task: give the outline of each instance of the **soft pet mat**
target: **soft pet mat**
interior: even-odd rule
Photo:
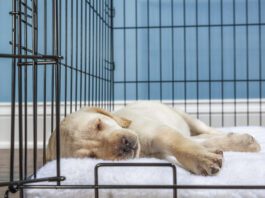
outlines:
[[[227,128],[219,129],[225,132],[246,132],[253,135],[261,145],[262,149],[260,153],[244,153],[228,152],[224,153],[224,160],[223,167],[218,175],[214,176],[201,176],[193,175],[181,168],[177,167],[177,183],[183,185],[265,185],[265,128],[257,127],[238,127],[236,128]],[[127,167],[123,168],[119,167],[106,168],[100,168],[99,175],[99,184],[150,184],[163,185],[172,184],[172,169],[164,167]],[[88,159],[62,159],[61,164],[61,174],[67,178],[62,184],[69,185],[94,185],[94,168],[97,163],[108,161]],[[237,198],[265,198],[265,190],[195,190],[177,190],[178,198]],[[172,190],[151,189],[147,190],[141,189],[132,189],[128,190],[114,189],[99,190],[99,198],[167,198],[172,197]],[[50,190],[32,189],[24,191],[27,198],[51,198],[55,197],[70,198],[94,198],[94,190]],[[39,178],[52,176],[56,175],[56,164],[54,160],[39,170],[37,176]],[[167,162],[161,160],[146,158],[138,159],[128,160],[125,162]],[[52,183],[40,183],[50,185]]]

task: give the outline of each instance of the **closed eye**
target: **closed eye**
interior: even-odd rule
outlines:
[[[103,130],[104,126],[103,125],[103,121],[102,123],[101,119],[98,119],[96,122],[96,130],[99,131]]]

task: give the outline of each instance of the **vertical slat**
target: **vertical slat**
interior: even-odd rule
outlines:
[[[71,68],[70,81],[70,113],[72,113],[73,109],[72,110],[73,102],[73,0],[71,0],[71,36],[70,34],[71,38],[70,40],[71,44],[70,42],[71,48],[71,56],[70,54],[71,58],[70,56],[71,60],[71,66],[70,64]]]
[[[110,67],[111,65],[108,58],[108,24],[108,10],[107,1],[105,0],[103,0],[104,8],[103,6],[104,18],[105,23],[104,28],[104,53],[105,67],[104,72],[105,70],[105,79],[106,77],[107,81],[105,81],[105,86],[104,90],[105,98],[105,108],[108,110],[110,110],[109,95],[108,88],[109,90],[109,77]]]
[[[96,78],[95,91],[96,95],[95,96],[96,106],[99,106],[99,41],[98,43],[99,39],[99,16],[98,18],[97,13],[99,1],[97,0],[95,4],[96,13],[95,14],[95,18],[96,22],[95,27],[96,25],[95,30],[96,30],[95,37],[95,63],[96,71],[95,75],[96,73]]]
[[[38,86],[37,65],[35,60],[33,60],[33,172],[34,178],[36,178],[37,164],[37,115],[37,95],[38,91],[37,88]],[[38,35],[37,29],[38,25],[37,18],[37,0],[32,0],[32,43],[32,47],[33,55],[35,55],[37,54],[38,46],[38,38],[37,33]]]
[[[98,77],[99,81],[98,88],[98,95],[99,107],[102,107],[102,94],[101,96],[102,90],[101,91],[102,85],[101,75],[102,69],[102,46],[101,48],[102,40],[102,36],[101,19],[101,0],[98,0],[98,5],[97,9],[98,15],[98,25],[99,31],[98,33],[99,37],[97,43],[98,41]]]
[[[58,9],[57,7],[58,11],[58,55],[61,55],[62,53],[62,0],[58,0]],[[61,85],[61,72],[62,60],[61,58],[58,62],[59,66],[59,79]]]
[[[110,70],[108,72],[108,80],[109,78],[107,90],[108,106],[109,106],[108,109],[110,111],[112,110],[111,95],[111,77],[113,66],[112,62],[111,64],[110,54],[111,54],[110,46],[111,38],[110,40],[111,32],[111,26],[110,13],[110,9],[109,0],[105,0],[106,4],[106,11],[107,31],[107,35],[106,39],[107,39],[106,43],[107,47],[107,52],[106,57],[107,55],[107,60],[110,62],[109,66]]]
[[[249,24],[248,26],[249,21],[249,17],[248,4],[248,0],[245,0],[245,2],[246,10],[245,8],[246,14],[245,12],[246,16],[246,84],[247,100],[247,126],[249,126],[250,122],[250,117],[249,113],[250,115],[249,106]]]
[[[68,89],[68,67],[67,69],[68,65],[68,0],[65,0],[65,17],[64,15],[65,19],[65,58],[64,56],[65,64],[65,91],[64,100],[65,98],[64,104],[65,102],[64,107],[64,116],[68,115],[67,114],[67,105]]]
[[[127,100],[127,94],[126,90],[127,86],[127,80],[126,76],[127,68],[126,62],[127,64],[127,57],[126,59],[127,54],[126,43],[127,43],[126,38],[126,12],[125,14],[126,8],[126,0],[123,0],[123,28],[124,26],[123,33],[123,47],[124,57],[123,61],[124,71],[124,90],[123,88],[124,96],[124,106],[126,106]]]
[[[108,72],[108,76],[109,80],[108,85],[108,96],[109,106],[108,110],[110,110],[110,111],[114,109],[114,105],[112,105],[112,91],[111,93],[112,87],[112,76],[114,63],[112,62],[111,61],[111,33],[113,26],[112,28],[111,17],[111,2],[112,4],[111,0],[106,0],[107,20],[107,25],[108,23],[107,30],[107,56],[108,60],[110,63],[110,70]],[[114,96],[114,93],[113,94]]]
[[[83,89],[82,90],[83,86],[83,71],[84,73],[83,66],[83,0],[81,0],[81,5],[80,10],[81,8],[80,17],[80,21],[81,19],[80,24],[80,72],[81,70],[80,75],[80,94],[79,92],[80,97],[80,99],[79,97],[80,102],[79,106],[82,107],[82,97],[83,93],[82,95]]]
[[[114,71],[115,67],[114,58],[114,27],[113,23],[114,13],[113,14],[114,9],[113,4],[113,0],[110,0],[111,15],[110,20],[111,31],[110,34],[110,51],[111,55],[110,59],[113,67],[112,67],[113,69],[111,73],[111,83],[112,89],[111,88],[112,99],[111,97],[112,103],[112,111],[114,108],[114,94],[115,90],[114,83]]]
[[[11,126],[10,151],[10,181],[14,181],[14,153],[15,133],[15,111],[16,91],[16,60],[14,57],[12,60],[11,84],[12,84],[11,97]],[[16,28],[17,20],[16,15],[13,14],[12,17],[12,54],[15,55],[16,55],[16,45],[17,41],[16,36]],[[16,0],[13,0],[12,3],[12,12],[16,13]]]
[[[106,108],[106,97],[105,99],[106,93],[105,95],[106,87],[106,79],[107,81],[106,75],[106,71],[107,67],[105,53],[106,49],[105,42],[105,23],[104,25],[105,18],[104,5],[104,0],[102,0],[101,7],[102,18],[101,22],[102,26],[102,76],[103,80],[102,81],[102,102],[103,102],[102,106],[105,110]]]
[[[111,110],[112,106],[111,99],[112,95],[111,94],[112,87],[111,83],[112,69],[113,65],[112,65],[110,56],[111,56],[111,47],[110,43],[111,41],[110,36],[111,31],[110,27],[111,23],[111,6],[109,2],[109,0],[106,0],[106,6],[107,22],[108,25],[107,30],[107,60],[111,63],[109,64],[110,70],[108,72],[108,80],[109,78],[108,85],[108,103],[109,107],[108,110]]]
[[[55,89],[54,91],[55,77],[55,69],[53,64],[51,70],[52,70],[51,89],[51,101],[52,99],[51,104],[51,132],[55,131],[54,130],[54,99],[55,101],[54,96]],[[55,21],[56,20],[52,19],[52,35],[54,36]],[[52,49],[54,49],[54,47],[55,43],[53,42],[52,43]],[[55,0],[52,0],[52,4],[54,7],[53,1]],[[53,40],[54,41],[54,38],[52,38]],[[51,11],[54,12],[54,10]],[[53,12],[52,14],[54,14]]]
[[[107,109],[110,110],[110,105],[109,92],[110,76],[109,78],[110,74],[109,76],[111,70],[111,66],[110,61],[108,57],[109,52],[108,47],[109,47],[108,42],[109,41],[108,36],[109,30],[108,13],[108,7],[107,0],[104,0],[105,9],[104,7],[105,15],[105,19],[106,23],[105,28],[105,49],[106,47],[105,54],[106,60],[108,61],[107,65],[108,70],[106,70],[106,77],[108,80],[106,83],[106,101]]]
[[[88,59],[87,48],[88,47],[87,38],[88,31],[87,30],[88,26],[87,13],[87,3],[85,0],[85,43],[84,41],[85,47],[85,54],[84,52],[85,56],[84,54],[85,58],[85,72],[84,87],[84,104],[86,107],[87,103],[87,75],[88,77],[87,70],[87,57]]]
[[[93,12],[91,8],[91,6],[89,10],[90,16],[90,29],[89,27],[90,31],[89,30],[90,34],[89,38],[90,42],[90,48],[89,52],[90,60],[90,69],[89,67],[90,74],[94,74],[93,73],[93,65],[94,67],[93,60],[94,60],[93,57],[93,42],[94,42],[92,38],[93,36],[93,30],[94,32],[93,26],[94,22],[93,21]],[[90,97],[89,105],[93,105],[93,84],[94,80],[93,75],[91,75],[90,78],[89,92],[90,96],[89,99]],[[92,0],[90,0],[90,5],[92,5]]]
[[[135,56],[136,62],[136,72],[135,70],[136,76],[136,100],[140,99],[139,98],[138,93],[139,86],[138,88],[139,85],[138,82],[138,66],[139,68],[138,63],[138,0],[135,0],[135,27],[136,25],[135,32],[135,42],[136,46],[135,48],[135,52],[136,58]]]
[[[109,107],[110,106],[109,101],[109,94],[108,90],[109,86],[109,76],[110,66],[108,56],[108,22],[108,10],[107,1],[105,0],[103,0],[103,5],[104,5],[103,9],[103,13],[104,17],[103,17],[105,22],[104,29],[104,47],[103,45],[104,50],[104,54],[105,66],[104,71],[105,71],[104,75],[107,80],[108,81],[105,81],[104,89],[105,103],[106,104],[105,107],[107,110],[110,110]]]
[[[46,98],[47,90],[47,66],[45,63],[44,68],[43,77],[44,81],[43,96],[44,97],[43,100],[44,105],[43,106],[43,164],[47,163],[46,162],[46,108],[47,96]],[[47,0],[44,0],[44,19],[43,23],[44,27],[44,53],[46,56],[47,52]]]
[[[159,0],[159,58],[160,56],[159,63],[159,69],[160,73],[159,77],[160,93],[160,102],[162,102],[163,93],[162,84],[162,71],[163,73],[162,66],[162,4],[161,0]]]
[[[106,15],[107,29],[106,27],[107,31],[107,36],[106,40],[107,38],[106,45],[107,45],[106,49],[107,51],[106,56],[108,61],[110,62],[110,44],[109,45],[110,41],[110,26],[109,28],[110,22],[110,7],[108,1],[108,0],[105,1],[106,7]],[[111,77],[111,70],[112,64],[110,63],[109,66],[110,70],[108,70],[108,78],[109,80],[107,84],[108,85],[107,90],[108,109],[109,110],[111,110],[111,91],[110,93],[111,87],[111,81],[110,83]]]
[[[92,97],[91,89],[92,91],[91,87],[91,83],[92,77],[91,78],[92,68],[92,58],[91,54],[92,44],[91,40],[92,28],[92,24],[91,9],[90,7],[91,1],[89,1],[88,16],[89,14],[88,21],[89,23],[88,28],[89,26],[88,31],[88,64],[89,68],[88,85],[88,101],[89,99],[88,104],[90,107],[91,103],[91,95]]]
[[[212,123],[212,103],[211,98],[212,100],[211,83],[211,62],[212,60],[211,55],[212,57],[211,48],[211,7],[210,0],[208,0],[208,26],[209,24],[208,31],[208,68],[209,66],[208,74],[208,78],[209,82],[208,83],[209,99],[209,124],[211,127]]]
[[[53,64],[51,70],[52,70],[51,83],[51,132],[55,131],[54,130],[54,85],[55,81],[54,83],[55,77],[55,68],[53,66]],[[52,34],[54,35],[54,24],[52,24],[52,32],[53,32]],[[51,45],[53,45],[52,48],[54,48],[54,43]],[[52,23],[54,23],[54,20],[52,20]]]
[[[187,86],[186,82],[187,80],[187,58],[186,51],[187,53],[186,48],[187,48],[186,45],[186,0],[183,0],[183,17],[184,33],[184,110],[187,111],[187,101],[186,103],[187,97],[187,90],[186,92]]]
[[[58,54],[61,54],[61,43],[62,45],[61,37],[62,21],[61,22],[62,16],[62,0],[58,0]]]
[[[175,43],[174,34],[174,4],[173,0],[171,0],[171,27],[172,25],[171,30],[171,50],[172,50],[171,54],[172,58],[171,60],[172,68],[171,73],[172,71],[172,91],[171,89],[172,95],[172,104],[171,104],[173,108],[175,105],[174,101],[175,99],[175,59],[174,54],[175,56],[175,52],[174,41]]]
[[[199,35],[198,28],[199,30],[198,17],[198,0],[196,0],[195,5],[195,10],[196,14],[195,12],[196,20],[196,26],[195,31],[196,29],[195,35],[196,33],[196,39],[195,37],[196,41],[196,115],[198,119],[200,118],[199,115],[200,117],[199,110],[199,46],[198,42],[199,38],[198,33]]]
[[[236,50],[236,43],[237,45],[236,40],[236,7],[235,0],[233,0],[233,51],[234,59],[233,57],[234,72],[233,70],[234,76],[234,87],[233,85],[234,91],[233,95],[234,97],[234,126],[237,126],[237,101],[236,103],[237,95],[237,84],[236,79],[237,75],[236,77],[237,62],[236,55],[237,57]]]
[[[108,0],[105,0],[106,10],[106,23],[107,21],[106,30],[106,58],[109,62],[109,70],[107,72],[107,76],[108,80],[107,85],[107,95],[108,109],[110,112],[111,108],[111,102],[110,98],[111,98],[110,92],[111,86],[109,85],[111,85],[110,81],[111,79],[112,63],[110,61],[110,57],[109,59],[110,53],[110,49],[109,51],[110,44],[109,46],[110,38],[110,28],[109,15],[109,11]]]
[[[28,80],[27,67],[24,67],[24,148],[24,180],[27,176],[27,167],[28,169],[27,162],[27,152],[28,138],[28,134],[27,129],[28,131],[28,126],[27,121],[28,123],[27,117],[28,115],[27,110],[28,112],[27,105],[28,107],[27,103],[28,91],[27,92]],[[27,39],[28,35],[27,27],[28,26],[24,25],[24,45],[25,47],[24,54],[27,55],[28,41]],[[24,19],[27,24],[27,4],[27,0],[24,0]],[[27,59],[24,60],[27,62]]]
[[[104,0],[101,0],[100,3],[100,13],[101,18],[100,22],[101,28],[101,79],[102,77],[101,82],[101,107],[105,109],[105,100],[104,96],[105,88],[105,70],[106,66],[105,65],[105,59],[104,55],[105,50],[104,45],[104,22],[103,24],[104,20]]]
[[[101,94],[100,92],[101,98],[101,107],[104,108],[104,85],[105,81],[104,78],[105,80],[104,71],[104,62],[105,64],[104,57],[104,29],[103,22],[104,18],[103,13],[103,0],[100,0],[100,8],[99,6],[100,14],[100,18],[101,16],[100,22],[101,32],[100,30],[101,34],[100,33],[101,38],[100,41],[101,41],[100,45],[101,49],[100,51],[101,53],[100,57],[101,63],[101,73],[100,71],[101,75],[101,84],[100,88]]]
[[[92,12],[92,34],[91,38],[92,42],[92,49],[91,53],[92,57],[92,72],[93,76],[92,81],[92,87],[91,92],[92,90],[92,107],[95,103],[95,98],[96,92],[95,87],[96,83],[95,72],[95,61],[96,63],[95,58],[96,60],[95,54],[96,56],[95,47],[95,31],[96,33],[95,28],[96,30],[95,25],[95,12]],[[93,10],[95,5],[95,0],[93,0],[93,5],[92,3]]]
[[[148,100],[150,100],[150,71],[151,73],[150,68],[150,57],[151,59],[150,54],[150,0],[147,0],[147,54],[148,62],[147,64],[148,68],[148,72],[147,70],[148,74],[147,79],[148,91],[147,89],[148,93]]]
[[[262,54],[261,41],[262,43],[261,34],[261,0],[258,0],[258,13],[259,29],[259,34],[258,32],[259,38],[258,37],[259,45],[259,123],[261,127],[263,124],[263,119],[262,121],[263,116],[262,105],[262,94],[263,86],[262,81],[263,83],[262,74]]]
[[[99,7],[99,1],[97,0],[96,3],[95,7],[96,11],[95,13],[96,25],[96,44],[95,42],[96,48],[95,54],[96,58],[96,83],[95,87],[96,95],[95,101],[96,99],[96,105],[99,106],[99,19],[97,15],[97,11]]]
[[[78,73],[79,73],[78,71],[79,67],[78,65],[79,61],[78,63],[79,56],[78,51],[79,53],[79,48],[78,31],[79,26],[78,22],[79,8],[79,4],[78,6],[79,1],[76,1],[76,31],[75,29],[76,35],[75,45],[76,49],[76,55],[75,53],[76,59],[75,58],[76,62],[75,65],[76,70],[75,81],[75,111],[77,111],[77,107],[78,93]]]
[[[55,64],[55,86],[56,106],[56,171],[57,177],[60,177],[60,152],[60,66],[57,62],[57,64]],[[59,22],[58,16],[59,18],[58,9],[58,2],[57,0],[53,0],[53,21],[54,19],[53,26],[54,24],[53,31],[53,55],[58,56],[59,50],[59,38],[60,40],[58,33],[59,35],[58,28],[59,26],[58,22]],[[60,185],[60,181],[57,181],[57,185]]]
[[[23,180],[23,109],[22,105],[23,99],[22,90],[22,66],[19,66],[18,69],[18,112],[18,120],[19,138],[19,179],[22,180]],[[22,1],[20,0],[18,2],[18,36],[18,43],[17,41],[18,47],[18,54],[21,55],[22,55],[22,22],[21,23],[22,17],[21,19],[22,16],[21,11],[22,13],[21,7]],[[19,57],[18,62],[19,63],[23,62],[22,61]]]
[[[221,0],[220,3],[220,13],[221,17],[220,15],[221,21],[221,125],[223,128],[224,124],[224,51],[223,36],[224,32],[223,28],[224,30],[223,23],[223,0]]]
[[[99,1],[97,0],[95,3],[95,35],[95,82],[96,80],[95,87],[95,102],[96,106],[99,106],[100,102],[99,104],[99,82],[100,84],[99,75],[99,38],[99,22],[98,11],[97,13]]]
[[[101,54],[102,52],[101,57],[101,79],[102,77],[101,84],[101,107],[104,108],[105,108],[104,91],[105,78],[104,71],[106,67],[105,67],[104,50],[104,22],[103,24],[104,18],[104,9],[103,11],[104,0],[101,0],[100,9],[101,15],[100,13],[101,19]]]

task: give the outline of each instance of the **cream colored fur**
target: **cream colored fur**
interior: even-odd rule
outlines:
[[[116,160],[136,157],[140,156],[147,157],[154,157],[162,159],[167,159],[175,163],[180,165],[194,174],[209,175],[216,174],[221,169],[223,161],[223,151],[231,151],[256,152],[260,150],[260,146],[253,137],[247,134],[233,134],[235,133],[224,134],[219,132],[200,121],[179,110],[171,108],[162,104],[154,102],[140,102],[129,105],[113,114],[97,108],[85,108],[65,118],[61,125],[62,157],[91,157]],[[53,134],[50,139],[47,155],[49,159],[55,159],[55,135]],[[129,149],[126,150],[125,144],[129,144]]]

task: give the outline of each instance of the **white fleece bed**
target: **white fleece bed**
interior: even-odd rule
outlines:
[[[177,167],[177,183],[181,185],[265,185],[265,128],[259,127],[238,127],[234,128],[227,128],[219,129],[225,132],[246,132],[253,135],[261,145],[262,149],[260,153],[248,153],[224,152],[224,160],[223,167],[218,175],[214,176],[201,176],[193,175],[181,168]],[[100,168],[99,175],[99,184],[123,184],[155,184],[160,185],[172,184],[172,169],[164,167],[156,167],[152,168],[142,167],[139,168],[135,167],[111,167]],[[61,175],[65,176],[66,180],[61,184],[72,185],[94,185],[94,168],[97,163],[108,162],[108,161],[89,159],[61,159]],[[192,190],[177,190],[178,198],[265,198],[265,190]],[[167,198],[172,197],[172,190],[153,189],[152,190],[136,189],[124,190],[118,189],[99,190],[99,198]],[[70,198],[94,198],[94,190],[50,190],[31,189],[25,191],[26,198],[53,198],[57,197]],[[38,178],[48,177],[56,175],[56,162],[52,161],[40,169],[37,174]],[[166,161],[150,158],[136,159],[128,160],[125,162],[166,162]],[[52,184],[46,182],[38,184]]]

